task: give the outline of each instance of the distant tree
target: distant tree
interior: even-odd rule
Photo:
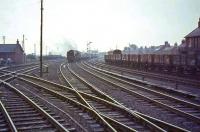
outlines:
[[[26,58],[31,60],[36,59],[35,55],[33,54],[29,54],[25,56],[27,57]]]
[[[137,49],[138,48],[136,44],[130,44],[130,46],[129,47],[133,49]]]

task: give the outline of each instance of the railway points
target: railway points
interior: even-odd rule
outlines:
[[[38,76],[38,64],[33,64],[9,68],[5,68],[1,69],[2,73],[1,78],[1,87],[2,87],[6,84],[16,89],[27,97],[32,102],[43,110],[43,112],[50,116],[50,120],[54,120],[56,122],[66,131],[145,131],[194,131],[198,130],[199,118],[198,116],[199,112],[199,103],[193,96],[177,92],[171,93],[171,92],[152,85],[130,80],[112,71],[108,71],[102,66],[96,66],[99,62],[88,61],[69,63],[63,63],[63,61],[53,62],[49,61],[48,64],[49,73],[44,73],[43,79]],[[13,120],[12,113],[7,110],[7,115],[4,113],[5,130],[10,130],[12,129],[21,130]],[[3,105],[2,110],[6,104],[5,99],[1,99]],[[58,126],[54,128],[51,126],[48,130],[60,129]],[[3,98],[7,96],[6,92],[1,92],[4,94]],[[5,88],[1,88],[1,91],[5,91]],[[19,109],[19,111],[25,111],[27,110]],[[162,115],[168,115],[168,118]],[[8,115],[10,121],[6,118]]]
[[[37,1],[31,0],[14,2],[11,4],[5,1],[0,3],[0,8],[2,21],[0,24],[0,34],[2,34],[2,43],[0,43],[0,132],[200,132],[200,19],[197,15],[200,11],[198,0],[179,2],[175,0],[172,2],[159,0],[155,1],[118,1],[112,0],[108,1],[68,1],[64,0],[60,1],[47,1],[41,0]],[[194,29],[194,19],[196,22],[196,28]],[[31,19],[26,18],[31,15]],[[182,9],[187,8],[186,12]],[[187,33],[189,29],[191,32]]]

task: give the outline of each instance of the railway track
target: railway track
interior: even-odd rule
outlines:
[[[162,94],[158,92],[146,89],[142,86],[135,85],[116,78],[111,76],[104,73],[100,73],[99,71],[95,71],[90,68],[87,68],[88,70],[79,67],[77,68],[73,64],[72,69],[75,71],[80,73],[82,77],[87,78],[87,80],[90,80],[90,82],[101,84],[105,83],[105,82],[115,87],[113,88],[109,88],[112,90],[117,89],[121,90],[126,93],[125,94],[126,99],[124,100],[130,101],[134,99],[143,104],[149,107],[152,107],[153,110],[156,110],[162,114],[162,113],[172,118],[176,118],[181,120],[182,123],[183,121],[183,125],[179,125],[189,130],[195,130],[199,129],[199,116],[198,118],[199,112],[199,106],[195,104],[177,99],[164,94]],[[193,125],[192,128],[187,127],[186,123],[187,124]],[[97,78],[101,80],[101,82],[98,81]],[[122,102],[125,103],[126,105],[126,102]],[[129,107],[131,106],[126,106]]]
[[[13,125],[16,130],[21,131],[27,130],[27,131],[35,129],[37,131],[43,129],[44,125],[44,130],[59,131],[173,131],[187,131],[177,127],[147,116],[143,114],[128,109],[118,102],[103,92],[100,91],[90,84],[85,82],[83,78],[79,80],[74,79],[78,77],[71,74],[70,81],[66,81],[67,77],[62,77],[68,85],[67,87],[38,78],[28,75],[22,74],[29,72],[34,69],[33,67],[29,69],[25,69],[21,71],[9,72],[6,74],[12,74],[6,80],[2,81],[1,86],[2,96],[0,96],[4,106],[7,111],[8,115],[4,114],[4,121],[9,122],[5,125],[5,130],[9,130],[12,129],[10,123],[11,125],[13,121]],[[25,121],[21,119],[21,122],[15,122],[15,115],[23,116],[28,115],[26,120],[24,116]],[[34,116],[28,116],[29,113],[35,115],[36,120],[31,121],[28,119]],[[20,106],[19,110],[15,111],[15,106]],[[5,82],[11,80],[10,79],[15,79],[9,84]],[[62,75],[69,75],[69,73],[63,72]],[[70,120],[68,121],[64,120],[68,117]],[[11,111],[7,110],[10,106]],[[61,66],[60,72],[63,71]],[[11,120],[9,121],[9,115]],[[68,122],[73,122],[71,124]],[[43,118],[40,120],[38,119]]]
[[[11,85],[5,82],[1,82],[1,86],[0,89],[2,94],[1,97],[2,104],[5,106],[5,109],[9,115],[11,120],[12,120],[13,124],[17,131],[42,131],[40,130],[49,131],[67,131],[63,126],[50,115],[47,113],[39,106],[32,101],[26,96],[14,87]]]
[[[139,131],[144,131],[149,129],[147,128],[144,127],[146,126],[141,125],[133,120],[131,120],[131,118],[124,114],[122,110],[116,110],[116,108],[112,106],[108,105],[110,104],[105,105],[102,101],[97,98],[95,99],[97,100],[91,100],[91,98],[84,97],[85,101],[89,104],[88,106],[96,110],[97,112],[107,116],[115,120],[115,122],[120,122],[117,124],[123,124],[127,126],[127,128],[129,127]],[[98,91],[98,93],[93,89],[87,87],[89,86],[86,86],[77,79],[73,77],[74,76],[69,74],[71,73],[66,71],[62,74],[64,75],[68,75],[69,76],[64,76],[66,80],[70,80],[66,82],[72,87],[72,88],[77,90],[78,92],[80,91],[96,97],[103,97],[110,100],[109,97],[108,97],[101,92],[101,94],[100,96]],[[134,116],[133,118],[135,118]]]
[[[96,114],[94,111],[91,110],[86,108],[84,108],[84,105],[82,107],[80,107],[80,103],[77,102],[73,102],[73,100],[71,102],[74,103],[74,105],[76,105],[76,107],[72,107],[69,105],[68,108],[70,108],[68,110],[71,109],[71,111],[75,112],[75,113],[73,113],[75,116],[76,114],[79,115],[80,114],[83,117],[81,119],[86,118],[88,122],[88,124],[90,124],[90,126],[87,126],[90,127],[90,129],[87,129],[91,131],[116,131],[109,126],[106,127],[106,124],[104,123],[104,120],[101,120],[101,119],[97,119],[98,117],[93,117],[93,118],[90,118]],[[48,94],[48,93],[43,93],[43,96],[46,96],[49,97],[49,99],[52,99],[54,101],[54,104],[61,104],[64,103],[66,101],[66,98],[64,98],[64,101],[63,100],[59,102],[58,100],[55,101],[55,97],[54,97],[55,95],[54,94],[56,94],[56,93],[54,93],[54,91],[50,91],[51,94]],[[13,76],[9,78],[15,78],[16,77],[19,75],[17,74],[17,76]],[[24,80],[21,83],[26,82],[27,80]],[[36,92],[34,97],[38,94]],[[81,129],[82,131],[84,130],[85,132],[86,130],[84,130],[84,128],[83,129]],[[60,99],[60,97],[57,97],[58,99]],[[28,81],[30,85],[30,81]],[[52,93],[54,93],[53,95],[51,95]],[[65,106],[63,108],[66,107],[66,103]],[[7,80],[10,80],[10,79],[7,79]],[[32,97],[29,95],[29,97]],[[76,107],[79,107],[78,109]],[[87,112],[85,112],[85,109]],[[24,90],[21,89],[22,91]],[[62,112],[64,112],[63,110]],[[48,90],[47,91],[49,92]],[[83,108],[84,108],[84,111]],[[92,116],[91,116],[92,113]],[[98,120],[98,121],[95,121]],[[87,113],[87,112],[89,112]],[[65,113],[65,114],[67,114]],[[90,113],[88,114],[88,113]],[[98,123],[98,122],[100,122]],[[22,80],[22,79],[21,79]],[[32,84],[33,85],[33,84]],[[27,86],[28,87],[28,86]],[[30,89],[29,89],[30,90]],[[31,89],[32,90],[32,89]],[[62,97],[62,96],[61,96]],[[34,98],[33,98],[34,99]],[[45,100],[45,99],[44,99]],[[60,111],[59,111],[60,112]],[[69,112],[69,111],[68,111]],[[82,112],[81,112],[82,111]],[[72,119],[73,120],[73,119]],[[87,127],[86,127],[87,128]],[[80,130],[80,129],[79,130]],[[71,130],[70,131],[71,131]]]
[[[111,69],[122,73],[122,72],[132,75],[130,74],[134,75],[138,75],[143,77],[147,77],[161,80],[168,81],[178,84],[185,85],[189,85],[196,86],[200,88],[200,81],[192,79],[180,77],[170,75],[162,74],[153,73],[141,71],[131,69],[120,67],[108,65],[101,62],[94,62],[90,61],[90,64],[97,66],[95,67],[105,68],[107,70]]]
[[[46,112],[50,115],[62,125],[66,130],[71,132],[82,131],[86,131],[81,125],[76,122],[64,111],[60,108],[56,106],[52,103],[50,101],[48,98],[44,98],[48,95],[49,96],[47,93],[43,92],[42,91],[39,95],[38,92],[41,91],[37,89],[30,85],[29,85],[23,81],[20,81],[16,79],[16,80],[11,83],[12,84],[19,90],[24,94],[27,96],[34,102],[38,105]],[[53,100],[53,96],[49,97]],[[47,95],[45,95],[46,93]]]
[[[44,97],[49,100],[55,105],[61,108],[71,115],[77,121],[85,127],[83,128],[85,128],[90,131],[116,131],[100,117],[99,117],[95,111],[80,103],[80,98],[73,89],[69,89],[65,87],[48,81],[42,80],[38,78],[30,76],[25,75],[21,75],[20,80],[29,84],[30,85],[35,86],[30,89],[31,90],[33,90],[39,89],[40,92],[38,93],[38,90],[36,91],[35,92],[43,97]]]
[[[113,103],[113,104],[121,107],[120,112],[118,112],[118,113],[112,111],[115,111],[110,109],[109,110],[109,106],[104,106],[100,103],[100,100],[92,101],[86,97],[84,96],[83,96],[86,100],[94,109],[100,113],[102,113],[105,115],[109,116],[113,119],[120,122],[121,119],[121,123],[126,125],[129,127],[136,128],[134,129],[138,130],[136,129],[141,127],[135,126],[131,126],[130,123],[131,125],[130,119],[126,117],[119,113],[122,112],[125,113],[127,113],[127,115],[132,115],[131,119],[132,118],[136,118],[132,116],[140,116],[134,112],[131,111],[126,108],[118,102],[104,93],[103,93],[95,88],[90,84],[83,80],[85,79],[81,78],[75,73],[71,70],[67,71],[63,70],[64,71],[66,71],[62,73],[67,76],[64,77],[69,81],[66,83],[70,84],[68,85],[76,89],[80,92],[86,93],[89,95],[94,96],[97,98],[101,98],[105,100],[110,104]],[[141,121],[145,123],[149,122],[143,118],[139,120]],[[170,127],[165,127],[166,131],[168,129],[169,131]],[[171,127],[171,128],[175,129],[177,127]],[[181,130],[177,128],[177,132],[179,130]],[[103,94],[104,94],[104,96],[100,95]],[[166,124],[165,124],[166,126],[168,125]],[[140,131],[142,130],[138,129]],[[73,77],[74,76],[76,77]]]
[[[0,72],[3,73],[8,73],[13,72],[18,70],[23,69],[26,67],[28,68],[29,67],[37,66],[38,65],[39,67],[39,64],[35,63],[31,63],[29,64],[15,65],[11,66],[3,67],[0,68]]]
[[[60,87],[64,87],[62,86],[61,86],[57,84],[53,84],[54,85],[56,85],[55,89],[58,91],[59,91],[61,92],[57,95],[59,95],[60,99],[61,97],[66,100],[66,99],[70,101],[72,101],[73,104],[76,101],[73,101],[73,100],[69,98],[67,99],[67,96],[63,96],[63,94],[62,96],[63,90],[61,91],[62,90],[58,88]],[[39,83],[38,80],[37,82],[37,84],[33,84],[38,86],[36,87],[41,87],[45,88],[43,87],[45,86],[47,87],[47,84],[50,83],[51,85],[51,87],[49,85],[48,88],[51,88],[52,89],[52,83],[50,82],[42,81],[40,79]],[[129,131],[132,129],[125,127],[127,126],[114,126],[116,127],[118,131]],[[72,115],[83,115],[85,114],[80,114],[83,112],[79,111],[81,110],[76,108],[75,111],[75,112],[77,112],[78,113]],[[37,80],[39,79],[38,78],[27,76],[25,77],[30,79],[27,80],[31,81],[30,80],[34,81],[32,80]],[[117,124],[115,123],[117,122],[113,122],[113,120],[106,117],[103,117],[107,119],[113,126],[113,123]],[[71,91],[75,91],[74,90],[70,88],[70,90],[68,87],[68,91],[65,86],[64,89],[68,94],[70,93],[69,90]],[[87,107],[77,102],[75,103],[78,103],[79,108],[80,106],[80,105],[84,108],[81,108],[81,109],[86,108],[87,108]],[[70,108],[65,108],[69,110],[71,110],[68,112],[72,112],[74,109],[74,107]],[[105,126],[101,127],[105,129],[107,127]],[[95,127],[96,128],[92,130],[94,131],[95,130],[99,130]],[[66,107],[67,104],[66,103],[63,107],[64,110],[64,106]],[[43,82],[43,84],[44,86],[41,86],[42,84],[42,82]],[[150,128],[153,129],[154,131],[157,129]],[[91,120],[89,117],[90,121],[88,122],[91,122]],[[85,96],[88,96],[86,93]],[[58,102],[54,103],[57,104],[58,104]],[[89,108],[90,110],[88,111],[91,111],[91,109]],[[87,111],[89,110],[85,110],[83,111]],[[52,92],[55,94],[54,92],[56,91]],[[76,110],[80,110],[78,111],[76,111]],[[87,117],[86,115],[85,119]],[[90,98],[92,97],[87,97]],[[31,83],[30,81],[29,83]],[[40,86],[38,85],[40,84]],[[84,94],[83,92],[82,94]],[[85,122],[87,122],[86,120]],[[120,125],[119,123],[118,125]],[[104,129],[103,131],[105,131]]]
[[[140,82],[142,81],[136,82],[138,81],[131,78],[110,72],[106,71],[107,70],[102,70],[98,68],[96,68],[92,66],[88,65],[84,63],[83,65],[91,68],[96,71],[101,73],[105,73],[104,75],[108,74],[106,75],[110,76],[108,75],[113,76],[114,76],[115,79],[119,79],[119,81],[121,81],[123,83],[129,84],[134,87],[141,86],[140,88],[153,93],[160,94],[163,96],[168,97],[166,98],[170,97],[170,99],[182,101],[187,101],[184,103],[189,103],[189,106],[191,102],[194,105],[198,105],[198,107],[200,103],[198,99],[197,101],[196,98],[191,97],[190,93],[188,96],[188,94],[177,91],[173,91],[166,89],[165,88],[152,85],[146,82]]]
[[[145,88],[159,92],[171,96],[182,99],[183,100],[194,103],[199,104],[200,104],[200,102],[197,97],[198,96],[191,95],[191,94],[176,90],[170,89],[164,88],[166,87],[159,86],[155,84],[150,83],[145,81],[138,80],[134,78],[129,78],[131,77],[126,76],[113,72],[112,72],[105,70],[92,66],[87,63],[83,62],[85,63],[82,64],[93,69],[94,70],[110,75],[125,81],[125,82],[129,82],[135,84],[136,86],[140,85],[145,87]]]
[[[0,126],[0,130],[1,132],[5,132],[12,131],[12,132],[17,131],[17,130],[12,121],[4,106],[0,100],[0,124],[1,122]]]
[[[3,79],[0,83],[0,105],[1,110],[0,114],[1,116],[1,120],[0,131],[53,131],[67,131],[65,132],[71,131],[75,131],[75,128],[69,128],[69,124],[63,119],[59,116],[51,111],[45,106],[41,104],[36,104],[35,102],[39,103],[37,102],[39,101],[35,99],[36,95],[32,96],[29,93],[29,98],[23,93],[13,86],[6,82],[13,80],[17,77],[19,73],[25,73],[30,72],[38,68],[38,66],[30,66],[27,68],[21,68],[15,71],[7,71],[7,73],[6,74],[4,70],[4,75],[1,76],[1,79]]]

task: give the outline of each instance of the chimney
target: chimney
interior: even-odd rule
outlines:
[[[170,47],[170,43],[169,45],[168,41],[165,41],[165,47]]]
[[[199,17],[198,28],[200,28],[200,19]]]
[[[185,39],[182,39],[181,43],[185,43]]]
[[[174,47],[177,47],[178,46],[177,42],[175,42]]]
[[[17,38],[17,44],[19,44],[19,40]]]

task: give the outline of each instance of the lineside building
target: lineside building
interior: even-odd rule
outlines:
[[[19,43],[18,39],[16,44],[0,44],[0,61],[1,65],[4,64],[21,64],[25,63],[25,54],[23,49]]]

